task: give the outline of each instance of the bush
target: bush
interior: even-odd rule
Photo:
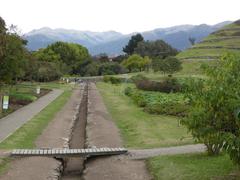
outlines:
[[[145,107],[147,104],[147,102],[144,96],[144,94],[138,91],[134,91],[136,92],[132,93],[131,98],[132,96],[133,101],[140,107]]]
[[[37,97],[30,94],[22,93],[17,93],[13,92],[15,93],[10,93],[10,97],[12,97],[18,100],[28,101],[31,102],[36,100],[37,98]]]
[[[172,94],[161,93],[157,92],[148,92],[142,91],[128,87],[126,87],[124,93],[131,98],[139,107],[144,107],[144,111],[145,111],[152,114],[162,114],[178,116],[182,117],[187,115],[189,107],[190,107],[188,104],[188,100],[186,100],[183,94],[176,93]]]
[[[103,81],[107,83],[110,82],[110,76],[104,76],[103,79]]]
[[[104,76],[103,79],[103,81],[109,83],[107,82],[111,82],[113,84],[120,84],[122,80],[123,79],[111,76]]]
[[[130,87],[126,87],[124,91],[124,94],[128,96],[131,96],[133,91],[134,90]]]
[[[136,87],[139,89],[149,91],[156,91],[168,93],[173,92],[180,92],[181,90],[181,86],[177,81],[175,78],[167,78],[161,82],[159,82],[148,80],[140,80],[135,83]]]
[[[189,105],[184,104],[180,103],[172,102],[166,102],[168,103],[163,103],[149,104],[144,108],[144,112],[145,111],[152,114],[163,114],[177,116],[183,117],[187,115],[189,109]]]
[[[148,78],[141,74],[137,74],[137,75],[131,77],[130,79],[133,83],[137,83],[138,81],[147,80],[148,80]]]
[[[98,73],[100,75],[112,75],[124,73],[126,71],[123,66],[115,62],[106,62],[108,63],[104,63],[99,66]]]

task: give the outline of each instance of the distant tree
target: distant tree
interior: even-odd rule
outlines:
[[[33,54],[37,59],[41,61],[56,62],[60,60],[60,55],[56,53],[51,49],[50,48],[46,48],[44,49],[39,49],[39,50],[34,52]]]
[[[85,76],[87,71],[88,71],[88,69],[92,63],[95,63],[96,65],[95,67],[97,68],[96,71],[97,74],[98,68],[98,66],[97,66],[98,63],[90,58],[83,60],[82,62],[77,65],[79,66],[75,68],[74,74],[77,74],[81,76]]]
[[[189,39],[188,39],[190,43],[192,46],[195,45],[196,40],[197,39],[193,37],[189,37]]]
[[[153,66],[152,64],[153,69],[155,72],[159,71],[165,73],[163,74],[169,73],[167,74],[172,74],[181,70],[182,69],[181,62],[181,61],[174,57],[168,57],[164,59],[156,58],[153,60]]]
[[[105,63],[110,61],[108,55],[106,53],[102,53],[94,57],[95,60],[100,62],[101,63]]]
[[[86,71],[84,75],[85,76],[98,76],[99,63],[95,62],[91,63],[86,66]]]
[[[104,63],[99,65],[98,75],[109,75],[120,74],[124,72],[124,70],[123,66],[118,63],[114,62],[107,62],[109,63]]]
[[[130,56],[129,55],[128,59],[124,60],[121,64],[127,69],[130,71],[128,72],[137,71],[141,71],[147,69],[151,62],[151,60],[147,57],[142,58],[142,57],[136,54],[134,54]]]
[[[118,56],[117,56],[113,58],[112,59],[113,62],[121,63],[123,60],[127,58],[127,55],[120,55]]]
[[[175,56],[178,52],[178,51],[162,40],[157,40],[155,41],[145,41],[139,42],[137,46],[134,50],[134,53],[141,55],[142,57],[147,56],[149,56],[151,58],[155,58],[157,57],[164,58],[168,56]]]
[[[123,48],[123,52],[124,52],[129,55],[132,55],[134,53],[134,49],[137,47],[138,43],[143,41],[144,39],[142,35],[138,33],[138,34],[132,36],[127,45]]]
[[[69,43],[61,42],[57,42],[47,47],[48,48],[50,49],[60,56],[60,60],[66,64],[67,65],[72,67],[72,68],[80,62],[88,58],[89,58],[88,50],[84,47],[78,44]]]

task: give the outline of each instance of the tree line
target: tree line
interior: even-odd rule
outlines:
[[[8,83],[7,84],[15,83],[20,80],[31,81],[51,81],[59,79],[62,76],[67,74],[71,75],[86,76],[110,75],[131,72],[148,70],[151,68],[155,71],[161,71],[165,73],[172,73],[181,69],[181,62],[174,58],[173,57],[179,52],[168,44],[161,40],[153,41],[145,41],[141,34],[137,34],[132,36],[127,45],[122,49],[125,54],[114,57],[110,57],[105,54],[101,54],[97,56],[91,56],[89,53],[87,48],[79,44],[63,42],[56,42],[46,47],[33,52],[28,51],[26,47],[27,41],[22,38],[17,32],[16,28],[14,26],[7,28],[4,20],[0,16],[0,84]]]

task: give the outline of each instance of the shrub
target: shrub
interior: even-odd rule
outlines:
[[[103,79],[103,81],[107,83],[110,82],[110,76],[104,76]]]
[[[111,82],[113,84],[117,84],[121,83],[122,79],[117,77],[109,76],[104,76],[103,79],[103,81],[109,83],[107,82]]]
[[[182,117],[187,115],[190,105],[188,105],[188,100],[186,100],[183,94],[175,93],[170,94],[155,92],[147,92],[139,90],[129,87],[127,87],[124,92],[127,96],[131,97],[134,102],[140,107],[144,107],[144,111],[145,111],[152,114],[162,114],[178,116]]]
[[[141,74],[137,74],[137,75],[131,77],[130,80],[135,83],[139,81],[146,80],[148,80],[148,78]]]
[[[145,107],[147,103],[146,99],[144,98],[144,94],[138,91],[136,91],[133,93],[132,94],[131,96],[133,100],[139,107]]]
[[[168,93],[173,92],[180,92],[181,90],[181,86],[177,81],[175,78],[167,78],[161,82],[159,82],[148,80],[141,80],[136,82],[135,84],[138,89],[149,91],[156,91]]]
[[[31,102],[36,100],[37,98],[37,97],[30,94],[22,93],[10,93],[10,96],[13,97],[18,100],[29,101]]]
[[[177,116],[183,117],[187,115],[189,109],[189,105],[181,103],[171,102],[167,102],[165,103],[161,103],[149,104],[148,103],[144,109],[144,111],[145,111],[152,114],[163,114]]]
[[[124,91],[124,94],[128,96],[131,96],[133,91],[134,90],[130,87],[126,87]]]
[[[240,94],[240,70],[240,57],[236,54],[225,54],[216,64],[216,66],[205,66],[205,74],[209,77],[203,82],[200,81],[192,83],[191,89],[186,94],[190,100],[191,106],[192,106],[188,115],[182,122],[189,130],[192,133],[193,137],[202,142],[206,145],[209,154],[219,154],[222,149],[225,149],[229,154],[231,159],[240,166],[240,120],[238,114],[234,113],[239,112]]]

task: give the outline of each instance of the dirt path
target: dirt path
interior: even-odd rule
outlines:
[[[37,114],[60,95],[61,95],[63,91],[58,89],[55,89],[46,95],[40,98],[36,101],[19,109],[16,111],[1,119],[0,120],[0,143],[13,133],[24,124],[28,121],[30,120]]]
[[[70,127],[74,116],[78,111],[81,95],[79,88],[74,90],[72,96],[62,109],[63,110],[59,111],[55,117],[49,124],[36,141],[36,145],[38,148],[45,147],[63,148],[67,144],[66,141],[71,131]],[[36,180],[53,179],[57,179],[58,174],[59,176],[58,168],[61,168],[61,163],[53,158],[33,157],[26,158],[19,158],[14,160],[11,164],[9,170],[5,174],[0,177],[1,180]]]
[[[73,149],[81,149],[85,148],[85,140],[86,136],[85,135],[86,131],[85,130],[86,126],[87,112],[87,101],[88,97],[87,90],[87,86],[85,86],[85,90],[84,90],[80,106],[78,116],[74,124],[74,126],[72,130],[72,135],[69,143],[69,147]],[[84,163],[85,157],[73,157],[67,159],[66,164],[61,180],[79,180],[81,177],[82,172],[84,168]]]
[[[131,160],[124,156],[112,156],[110,157],[103,157],[93,158],[88,160],[85,165],[84,178],[86,180],[119,180],[146,180],[151,179],[146,167],[144,161],[135,160]],[[89,93],[89,109],[87,129],[87,140],[88,146],[93,147],[93,146],[100,147],[123,147],[122,143],[118,129],[114,123],[111,119],[108,113],[101,97],[94,84],[91,83]]]

